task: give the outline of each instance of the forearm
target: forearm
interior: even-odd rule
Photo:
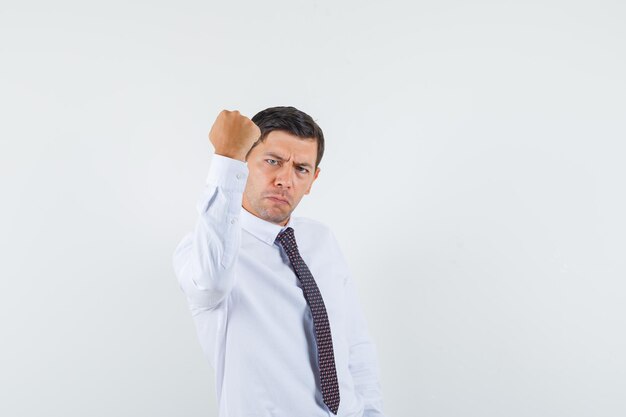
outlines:
[[[373,342],[369,339],[364,339],[359,343],[351,345],[350,350],[350,363],[349,367],[354,381],[356,391],[359,396],[364,402],[365,411],[363,417],[383,417],[383,402],[382,393],[379,381],[379,367],[377,357],[377,351]]]
[[[349,367],[357,394],[364,401],[364,412],[363,417],[383,417],[383,402],[382,393],[379,381],[380,377],[377,350],[369,332],[365,315],[358,298],[357,290],[353,278],[349,275],[345,284],[345,302],[349,323],[348,329],[349,353]]]
[[[234,266],[241,240],[241,229],[239,223],[239,218],[248,169],[244,162],[214,154],[205,187],[196,205],[198,217],[193,231],[187,234],[178,245],[173,256],[173,264],[180,287],[186,295],[192,307],[213,308],[223,301],[234,285]]]

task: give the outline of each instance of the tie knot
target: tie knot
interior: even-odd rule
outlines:
[[[294,232],[293,228],[289,227],[280,233],[279,233],[276,239],[286,250],[293,248],[297,248]]]

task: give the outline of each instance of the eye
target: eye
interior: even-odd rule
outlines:
[[[298,172],[304,173],[308,173],[308,169],[307,169],[303,167],[299,167],[297,168],[301,171]]]
[[[267,162],[271,165],[275,165],[279,162],[278,161],[271,159],[266,159]]]

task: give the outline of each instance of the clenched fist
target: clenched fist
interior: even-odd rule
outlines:
[[[240,160],[245,162],[245,156],[255,142],[259,139],[261,132],[258,126],[248,118],[242,115],[236,110],[232,111],[222,110],[217,117],[209,133],[209,138],[214,147],[216,154]]]

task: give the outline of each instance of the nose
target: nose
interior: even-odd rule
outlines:
[[[292,188],[292,181],[293,171],[291,168],[290,164],[284,163],[276,173],[275,184],[277,187],[286,188]]]

